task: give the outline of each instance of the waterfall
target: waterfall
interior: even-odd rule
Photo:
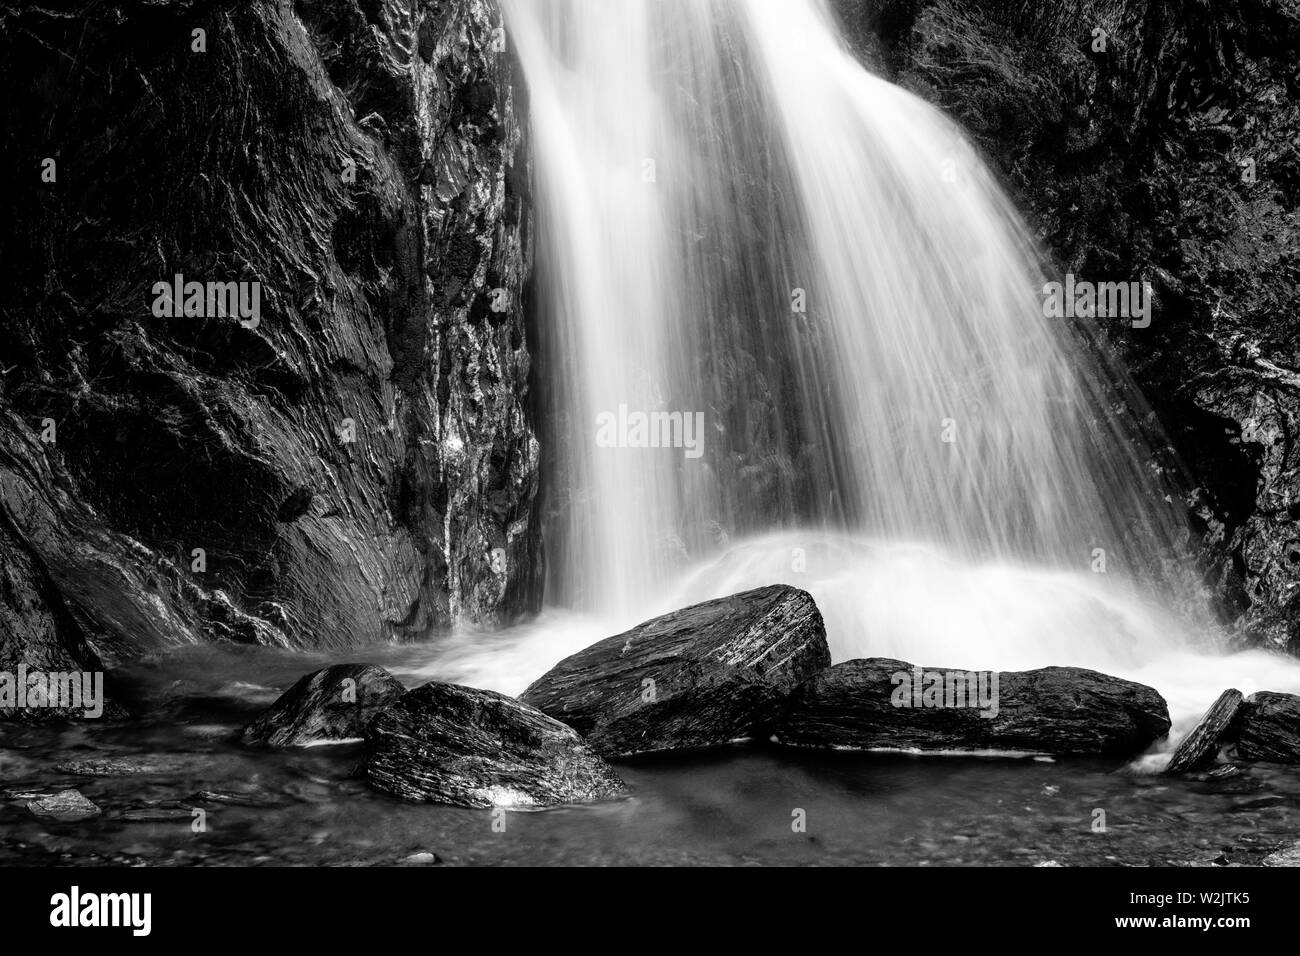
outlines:
[[[1167,649],[1210,627],[1208,604],[1191,582],[1181,510],[1134,423],[1141,399],[1102,358],[1089,321],[1046,317],[1039,254],[1013,208],[960,130],[931,105],[869,73],[846,51],[821,0],[504,0],[507,28],[520,58],[529,96],[537,199],[539,381],[546,463],[547,601],[628,623],[675,602],[782,579],[810,589],[824,607],[835,658],[887,652],[932,663],[979,666],[1127,661],[1154,647]]]

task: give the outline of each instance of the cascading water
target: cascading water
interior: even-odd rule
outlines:
[[[1140,399],[1096,356],[1086,324],[1045,318],[1037,255],[1014,211],[954,125],[923,101],[867,73],[843,48],[821,0],[504,0],[508,31],[519,54],[529,91],[538,212],[540,368],[548,449],[547,602],[582,613],[550,628],[546,615],[512,651],[464,665],[482,683],[516,691],[562,655],[654,613],[743,588],[784,581],[810,590],[823,608],[834,658],[887,654],[927,665],[1014,668],[1075,663],[1147,680],[1169,695],[1177,723],[1198,712],[1233,676],[1243,691],[1300,681],[1295,668],[1239,655],[1230,675],[1191,649],[1213,631],[1208,601],[1190,584],[1180,512],[1131,420]]]

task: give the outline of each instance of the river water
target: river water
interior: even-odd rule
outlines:
[[[1024,865],[1141,865],[1255,861],[1295,837],[1300,821],[1300,773],[1295,768],[1244,764],[1234,776],[1165,778],[1154,772],[1167,756],[1169,741],[1134,761],[793,752],[758,740],[704,753],[617,764],[631,791],[626,799],[596,805],[494,815],[489,811],[409,804],[369,790],[356,772],[363,755],[359,742],[266,753],[238,744],[241,727],[305,672],[340,660],[263,648],[191,647],[113,673],[119,694],[142,709],[140,719],[127,723],[92,721],[60,727],[4,725],[0,735],[0,864],[427,865],[431,854],[442,864],[681,864]],[[360,648],[347,659],[382,664],[409,686],[437,678],[514,691],[552,662],[546,656],[590,642],[592,623],[570,614],[551,613],[508,633],[468,633],[428,644]],[[1203,685],[1183,685],[1172,743],[1227,682],[1253,689],[1245,678],[1280,662],[1260,653],[1210,658],[1186,671],[1204,673]],[[37,819],[24,806],[33,795],[75,788],[104,811],[97,817],[67,824]],[[203,811],[203,832],[195,832],[195,810]],[[807,826],[795,832],[797,810]]]

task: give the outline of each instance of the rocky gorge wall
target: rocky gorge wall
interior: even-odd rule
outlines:
[[[458,619],[500,623],[535,602],[536,541],[528,523],[537,484],[538,447],[525,409],[529,360],[524,327],[524,292],[531,265],[532,226],[513,71],[491,0],[264,0],[218,3],[7,4],[0,14],[0,71],[8,209],[0,223],[0,586],[0,667],[93,668],[158,648],[213,639],[315,649],[415,636]],[[170,317],[154,285],[185,281],[232,283],[261,302],[257,316],[223,314],[201,295],[190,313]]]
[[[851,41],[863,58],[896,82],[937,104],[967,129],[977,148],[999,173],[1060,272],[1098,281],[1150,281],[1155,295],[1151,327],[1136,330],[1124,322],[1101,322],[1107,346],[1123,359],[1173,446],[1157,467],[1182,467],[1211,587],[1238,641],[1300,652],[1300,217],[1300,4],[1287,0],[834,0]]]

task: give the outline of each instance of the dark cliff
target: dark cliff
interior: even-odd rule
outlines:
[[[835,0],[851,39],[865,59],[897,82],[942,107],[968,130],[985,158],[994,165],[1060,270],[1100,281],[1151,281],[1155,297],[1152,325],[1144,330],[1113,322],[1101,330],[1142,388],[1190,479],[1187,504],[1202,534],[1210,582],[1242,641],[1300,651],[1300,182],[1300,4],[1290,0]]]
[[[216,638],[299,648],[412,637],[459,619],[499,623],[534,601],[531,510],[537,482],[537,446],[525,409],[529,363],[522,305],[531,256],[531,218],[513,71],[490,0],[141,3],[84,3],[72,13],[23,3],[0,8],[0,60],[9,208],[0,221],[0,561],[0,667],[90,668],[159,647]],[[184,281],[260,284],[257,321],[219,314],[159,318],[153,285]]]

